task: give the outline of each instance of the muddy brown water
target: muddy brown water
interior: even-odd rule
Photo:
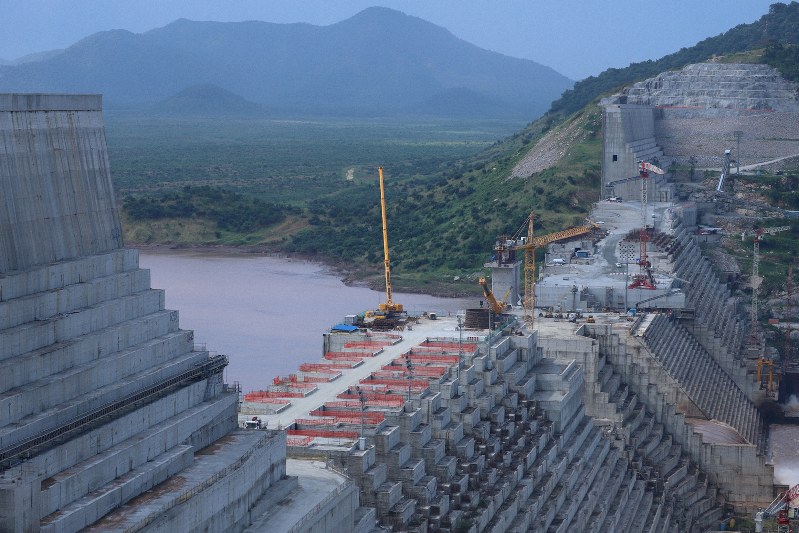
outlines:
[[[274,257],[239,255],[219,255],[203,252],[170,251],[166,252],[140,252],[140,266],[151,270],[151,287],[165,290],[166,308],[179,310],[181,328],[195,331],[195,343],[206,345],[209,351],[228,355],[231,360],[224,377],[227,383],[239,382],[244,391],[264,389],[272,382],[273,377],[296,372],[301,362],[316,362],[322,355],[322,334],[335,324],[342,322],[345,316],[372,309],[385,300],[385,293],[358,286],[347,286],[327,267],[305,261]],[[403,304],[410,313],[436,312],[443,316],[474,305],[477,301],[434,297],[429,295],[394,293],[393,301]]]

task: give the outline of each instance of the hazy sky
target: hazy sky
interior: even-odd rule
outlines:
[[[772,0],[0,0],[0,58],[13,59],[29,53],[65,47],[94,32],[112,29],[126,29],[137,33],[165,25],[178,18],[224,21],[259,20],[282,23],[297,22],[326,25],[345,19],[370,6],[379,5],[396,9],[445,27],[457,36],[478,46],[512,56],[530,59],[549,66],[574,79],[596,74],[609,67],[623,67],[632,62],[657,58],[744,23],[753,22],[766,13]]]

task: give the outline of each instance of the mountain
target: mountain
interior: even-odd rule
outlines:
[[[463,114],[473,116],[538,116],[573,82],[551,69],[528,60],[518,59],[481,49],[424,20],[385,8],[369,8],[349,19],[324,27],[307,24],[277,24],[253,21],[232,23],[196,22],[183,19],[140,35],[121,30],[96,33],[78,42],[54,56],[36,62],[0,67],[0,91],[103,93],[107,109],[154,104],[192,85],[212,84],[272,109],[290,112],[352,114]]]
[[[596,199],[600,183],[602,148],[602,110],[597,102],[600,95],[669,70],[714,57],[720,61],[741,62],[741,55],[749,61],[764,61],[778,68],[792,69],[794,76],[799,76],[797,48],[791,44],[799,42],[799,2],[772,5],[768,14],[755,23],[737,26],[722,34],[654,61],[634,64],[625,69],[610,69],[598,76],[577,83],[574,91],[567,91],[549,113],[484,152],[462,161],[421,185],[392,184],[389,193],[395,200],[391,206],[392,260],[394,279],[399,283],[422,272],[446,272],[464,277],[463,265],[478,265],[484,262],[496,236],[513,229],[533,209],[536,231],[541,234],[580,224]],[[293,237],[291,244],[298,251],[315,250],[330,257],[343,257],[360,245],[351,236],[367,231],[358,227],[359,220],[342,218],[344,201],[358,206],[367,202],[353,201],[351,190],[339,198],[333,195],[318,199],[313,206],[313,213],[323,219],[329,216],[330,224],[312,228]],[[367,220],[367,215],[359,214],[360,220]]]
[[[625,68],[609,68],[596,77],[592,76],[576,83],[572,89],[566,91],[561,98],[553,102],[550,112],[561,115],[567,115],[580,109],[600,95],[619,88],[625,84],[653,77],[664,71],[682,68],[687,64],[703,62],[715,56],[729,55],[766,47],[771,44],[795,45],[799,44],[799,2],[793,0],[790,4],[776,3],[771,5],[768,13],[752,24],[741,24],[719,35],[705,39],[691,47],[685,48],[656,60],[634,63]]]
[[[257,104],[249,101],[231,92],[211,84],[202,84],[189,87],[166,99],[152,109],[158,114],[192,116],[245,115],[260,114],[264,110]]]

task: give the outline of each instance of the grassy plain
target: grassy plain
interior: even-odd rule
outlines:
[[[212,245],[259,246],[346,265],[362,279],[374,275],[377,281],[382,263],[377,165],[386,167],[392,253],[396,250],[397,287],[443,293],[437,286],[454,277],[449,273],[461,254],[450,254],[446,265],[427,259],[408,260],[414,252],[406,249],[409,241],[424,240],[444,227],[444,216],[451,222],[461,217],[454,203],[446,202],[451,193],[456,199],[474,191],[475,187],[466,183],[447,186],[467,163],[525,125],[520,122],[496,121],[309,118],[305,119],[165,118],[110,114],[105,117],[113,180],[121,203],[129,196],[158,206],[184,195],[187,187],[209,186],[284,207],[286,216],[278,223],[240,232],[221,227],[195,211],[191,216],[138,218],[123,210],[122,216],[127,244]],[[420,209],[434,209],[433,216],[424,216],[426,224],[419,225]],[[433,198],[448,206],[438,210]],[[479,264],[460,265],[460,268],[479,268]],[[422,266],[421,273],[410,270]]]
[[[123,197],[131,193],[158,192],[188,185],[217,185],[251,194],[271,202],[305,205],[308,201],[346,186],[347,176],[360,177],[376,175],[376,167],[381,164],[397,176],[430,175],[484,149],[525,124],[505,121],[465,121],[378,119],[305,119],[167,118],[108,114],[105,121],[114,182]]]

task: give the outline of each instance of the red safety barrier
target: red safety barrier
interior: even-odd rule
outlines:
[[[383,379],[367,378],[359,382],[365,386],[374,385],[384,385],[401,389],[403,388],[407,389],[409,386],[414,389],[425,389],[429,388],[429,384],[427,380],[405,379]]]
[[[335,373],[337,374],[332,374],[328,377],[316,376],[303,376],[303,382],[308,383],[325,383],[330,382],[337,378],[337,377],[341,375],[340,373]]]
[[[378,400],[377,398],[366,402],[367,407],[387,407],[398,408],[403,406],[405,401],[404,399],[397,400],[389,399]],[[325,406],[331,408],[347,408],[360,409],[361,405],[359,400],[344,400],[342,401],[335,401],[325,402]]]
[[[300,365],[300,371],[305,372],[335,373],[337,373],[342,370],[351,369],[353,365],[346,363],[316,363],[314,364],[304,363]]]
[[[448,365],[442,366],[425,366],[417,365],[412,367],[411,374],[417,376],[440,377],[447,372]],[[392,374],[397,373],[403,376],[408,375],[407,367],[398,364],[396,365],[384,365],[379,372],[375,372],[372,374],[376,377],[384,372],[388,372]]]
[[[297,398],[306,396],[302,392],[280,391],[254,391],[256,392],[247,393],[244,397],[246,401],[261,401],[260,398]]]
[[[325,430],[303,429],[300,430],[294,429],[287,430],[287,435],[292,436],[300,436],[317,437],[328,438],[351,439],[358,438],[360,432],[354,431],[350,431],[344,430],[340,431],[332,430]]]
[[[441,355],[427,354],[421,355],[411,354],[409,357],[412,363],[418,364],[437,365],[442,365],[449,366],[457,364],[459,359],[458,355]],[[406,362],[406,357],[402,357],[394,358],[393,363],[396,365],[404,365]]]
[[[367,400],[384,400],[400,402],[404,402],[406,396],[402,395],[390,394],[372,391],[364,392]],[[337,398],[346,399],[359,399],[360,395],[351,388],[347,392],[341,393],[337,395]]]
[[[313,437],[307,436],[293,436],[289,437],[287,436],[286,442],[287,446],[303,447],[309,445],[313,439]]]
[[[307,425],[318,426],[322,425],[331,426],[337,424],[336,418],[331,416],[332,417],[328,417],[313,419],[296,419],[294,423],[297,425]]]
[[[346,359],[344,360],[357,358],[359,360],[363,358],[369,358],[375,356],[375,352],[369,351],[353,351],[349,352],[343,351],[341,352],[325,352],[324,358],[329,360]]]
[[[299,419],[295,420],[295,424],[299,426],[327,426],[350,425],[361,425],[361,420],[359,416],[343,416],[327,417],[313,419]],[[365,417],[364,420],[364,424],[370,426],[377,425],[380,421],[371,420]]]
[[[423,347],[436,347],[444,349],[453,349],[457,350],[462,347],[464,351],[476,351],[478,345],[470,343],[463,343],[462,345],[458,342],[432,341],[425,341],[418,346]]]
[[[384,340],[373,340],[371,341],[356,341],[348,342],[344,344],[344,348],[365,348],[380,347],[380,348],[394,344],[390,341]]]
[[[293,382],[289,381],[287,382],[282,382],[276,385],[278,386],[282,386],[286,387],[290,389],[313,389],[317,387],[314,383],[306,382],[295,381]]]
[[[361,414],[360,409],[351,411],[345,411],[338,409],[316,409],[308,414],[312,416],[325,417],[360,418]],[[380,411],[363,411],[364,419],[372,423],[379,423],[385,419],[385,414]]]

